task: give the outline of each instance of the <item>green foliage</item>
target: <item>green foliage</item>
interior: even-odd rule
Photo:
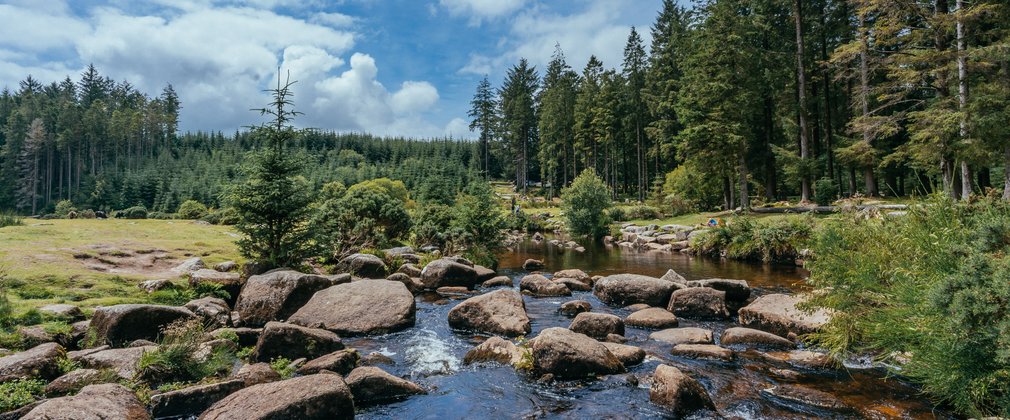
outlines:
[[[949,404],[966,417],[1010,416],[1010,255],[1010,206],[1003,202],[983,201],[973,204],[958,204],[948,201],[936,200],[925,206],[911,208],[906,216],[871,219],[856,216],[824,226],[816,237],[813,249],[816,257],[810,264],[812,284],[819,289],[810,305],[830,308],[836,312],[829,324],[813,337],[814,342],[841,356],[853,353],[870,353],[900,369],[900,374],[921,384],[924,390],[939,402]]]
[[[61,200],[56,203],[54,213],[57,217],[61,218],[65,218],[72,212],[76,212],[77,210],[72,201],[68,200]]]
[[[271,359],[270,366],[274,371],[280,375],[282,379],[287,379],[291,377],[294,373],[296,369],[289,359],[282,357]]]
[[[59,369],[62,374],[65,374],[70,372],[81,368],[81,364],[67,357],[63,357],[57,360]]]
[[[227,208],[216,209],[208,212],[201,220],[217,225],[236,225],[240,220],[238,212],[233,207],[225,207]]]
[[[206,297],[211,297],[220,298],[226,300],[230,300],[230,294],[224,290],[222,284],[207,282],[202,282],[193,287],[175,287],[159,290],[150,294],[149,298],[152,302],[165,305],[176,306],[180,306],[190,301]]]
[[[547,230],[541,220],[538,216],[535,216],[523,211],[516,213],[512,213],[507,216],[505,220],[505,228],[508,230],[516,230],[529,233],[536,232],[542,232]]]
[[[465,254],[480,260],[480,264],[495,268],[497,264],[494,255],[502,241],[502,231],[505,227],[505,218],[493,190],[489,184],[484,182],[475,182],[470,185],[465,193],[458,197],[454,208],[455,214],[450,224],[453,244],[468,250]]]
[[[8,210],[0,211],[0,228],[11,226],[19,226],[23,225],[23,218],[15,213]]]
[[[520,360],[514,363],[513,367],[518,370],[528,372],[533,370],[535,366],[535,362],[531,348],[530,348],[528,340],[526,340],[524,336],[517,337],[517,347],[520,352]]]
[[[662,218],[663,216],[661,210],[655,207],[643,205],[633,206],[624,208],[624,215],[630,220],[646,220]]]
[[[806,217],[761,221],[746,217],[735,218],[720,226],[711,228],[707,232],[692,239],[691,246],[703,254],[726,257],[732,259],[792,263],[799,255],[799,251],[808,245],[812,237],[814,224],[813,219]]]
[[[200,349],[200,344],[204,341],[206,334],[205,328],[200,321],[179,321],[169,325],[162,331],[162,338],[157,349],[144,353],[138,362],[138,378],[149,383],[163,383],[199,380],[210,375],[221,375],[230,372],[231,364],[235,357],[232,353],[224,349],[216,349],[204,360],[199,359],[195,353]]]
[[[592,169],[586,169],[573,182],[571,186],[563,190],[561,195],[562,201],[562,208],[566,221],[566,228],[574,236],[587,236],[597,239],[607,234],[610,222],[609,218],[606,212],[611,206],[611,191],[603,181],[596,175]]]
[[[204,218],[208,213],[208,208],[201,202],[194,200],[187,200],[180,205],[177,211],[178,217],[182,219],[190,219],[192,220]]]
[[[148,211],[145,207],[141,206],[135,206],[124,210],[121,213],[121,217],[128,219],[146,219],[148,216]]]
[[[415,211],[412,225],[413,241],[417,246],[430,245],[434,245],[440,248],[444,247],[449,235],[449,231],[454,215],[453,208],[447,205],[432,203],[420,207]]]
[[[814,184],[814,198],[817,205],[824,206],[831,205],[838,196],[838,187],[833,179],[827,178],[818,179]]]
[[[316,205],[317,210],[310,220],[311,229],[317,241],[323,249],[323,260],[329,262],[334,262],[361,249],[381,247],[389,241],[403,238],[410,231],[411,221],[405,206],[407,195],[403,182],[379,179],[353,185],[342,195],[338,195],[340,189],[333,186]]]
[[[611,208],[607,211],[610,218],[613,222],[623,222],[629,220],[628,216],[623,207],[616,206]]]
[[[697,170],[696,164],[687,162],[666,174],[661,192],[662,196],[658,198],[659,204],[675,215],[698,211],[710,210],[715,209],[722,204],[721,199],[722,191],[717,177],[708,176],[702,171]]]
[[[16,379],[11,381],[0,383],[0,412],[7,412],[22,407],[31,403],[44,396],[46,382],[38,379]]]

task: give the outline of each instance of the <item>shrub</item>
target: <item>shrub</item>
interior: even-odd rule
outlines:
[[[437,204],[429,204],[422,207],[415,212],[414,221],[412,228],[414,243],[419,246],[428,245],[434,245],[443,248],[449,235],[449,231],[453,216],[453,211],[451,207],[447,205]]]
[[[828,178],[822,178],[815,182],[814,187],[814,198],[817,205],[824,206],[830,205],[838,197],[838,187],[832,179]]]
[[[211,355],[204,360],[199,359],[195,354],[204,340],[206,332],[200,321],[192,320],[172,323],[163,330],[163,336],[157,349],[144,353],[137,364],[138,378],[149,383],[165,383],[198,380],[208,376],[229,373],[234,356],[231,352],[220,349],[213,351]]]
[[[35,401],[39,398],[43,397],[46,385],[45,381],[37,379],[16,379],[8,382],[0,383],[0,412],[7,412],[27,405]]]
[[[239,216],[237,211],[234,208],[226,207],[212,211],[200,219],[202,220],[215,225],[234,225],[240,221]]]
[[[86,209],[79,212],[78,217],[84,219],[95,219],[96,217],[96,213],[94,210],[90,209]]]
[[[677,204],[681,209],[686,208],[690,209],[687,213],[696,211],[714,209],[722,205],[722,192],[720,180],[715,177],[705,176],[703,171],[696,168],[694,163],[686,162],[671,172],[667,173],[661,191],[663,205]],[[671,213],[678,213],[671,208]]]
[[[464,254],[480,260],[480,264],[493,268],[497,266],[497,261],[494,255],[501,245],[503,232],[506,222],[504,215],[490,184],[483,182],[475,182],[468,186],[466,193],[459,196],[456,201],[451,228],[453,244],[466,249]]]
[[[147,217],[148,219],[167,220],[171,220],[179,218],[175,213],[153,212],[149,212]]]
[[[121,217],[128,219],[146,219],[148,215],[148,212],[146,208],[142,206],[135,206],[129,208],[122,211]]]
[[[287,379],[291,377],[294,373],[296,369],[295,367],[289,359],[282,357],[271,359],[270,366],[274,371],[280,375],[282,379]]]
[[[57,217],[62,218],[66,218],[71,212],[75,212],[78,210],[76,208],[70,200],[61,200],[56,203],[54,213]]]
[[[643,205],[637,205],[625,209],[626,217],[631,220],[642,220],[657,219],[663,217],[662,213],[659,208]]]
[[[562,206],[568,231],[575,236],[587,236],[597,239],[607,234],[610,221],[606,212],[611,206],[611,192],[603,180],[596,175],[592,169],[586,169],[566,188],[561,192]]]
[[[614,207],[608,210],[608,214],[611,220],[617,222],[623,222],[628,220],[628,218],[623,207]]]
[[[766,262],[793,262],[799,255],[799,251],[807,246],[811,239],[814,223],[810,217],[800,217],[767,221],[758,221],[751,218],[743,217],[734,219],[723,225],[709,229],[708,231],[692,240],[691,247],[704,254],[723,256],[731,259],[752,260]]]
[[[0,228],[11,226],[18,226],[23,225],[23,221],[22,217],[13,212],[7,211],[2,211],[0,214]]]
[[[309,223],[317,241],[323,248],[324,260],[333,261],[361,249],[379,247],[388,241],[401,238],[410,232],[411,221],[405,207],[405,192],[398,191],[403,182],[384,180],[368,181],[351,186],[343,196],[337,197],[331,194],[316,204],[318,210]],[[403,195],[403,200],[399,199],[399,195]],[[387,191],[393,191],[393,196]]]
[[[545,226],[541,223],[540,219],[523,211],[516,213],[512,213],[506,217],[505,224],[506,229],[511,230],[516,230],[526,232],[542,232],[546,230]]]
[[[187,200],[180,205],[177,212],[179,218],[193,220],[200,219],[208,214],[208,209],[204,204],[194,200]]]
[[[967,204],[938,199],[928,205],[910,208],[906,216],[869,219],[855,215],[823,227],[816,236],[813,248],[816,258],[810,262],[810,283],[818,289],[809,305],[828,308],[835,311],[831,321],[811,338],[815,345],[823,346],[842,358],[850,354],[876,354],[878,359],[896,367],[896,372],[922,385],[923,390],[941,403],[949,404],[965,417],[1010,416],[1010,220],[1010,205],[996,200]]]

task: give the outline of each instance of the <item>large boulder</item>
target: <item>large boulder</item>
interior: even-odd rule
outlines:
[[[608,314],[588,312],[584,312],[577,315],[571,323],[569,329],[574,332],[583,334],[598,339],[606,338],[610,334],[624,335],[625,327],[623,320],[619,317],[614,315]]]
[[[230,326],[230,310],[227,303],[222,299],[208,296],[188,302],[185,307],[191,311],[196,315],[202,318],[204,325],[211,329]]]
[[[686,285],[688,281],[683,276],[672,269],[669,269],[660,279],[670,281],[672,282]]]
[[[709,279],[698,280],[686,282],[689,287],[706,287],[722,291],[726,293],[725,300],[737,302],[743,302],[750,298],[751,292],[748,282],[744,280],[713,278]]]
[[[593,282],[591,277],[586,273],[582,270],[578,269],[566,269],[554,273],[552,278],[568,278],[577,280],[591,286]]]
[[[571,296],[571,290],[565,284],[554,282],[539,274],[532,274],[523,277],[520,282],[520,290],[521,290],[533,296],[538,297],[567,296]]]
[[[770,294],[758,298],[753,302],[739,310],[739,319],[742,326],[758,329],[788,338],[790,334],[801,335],[815,332],[830,320],[829,312],[821,309],[808,314],[795,307],[804,300],[797,296],[778,294]]]
[[[211,269],[201,269],[189,274],[189,283],[191,287],[195,287],[201,284],[215,284],[219,286],[231,296],[234,297],[238,295],[242,287],[242,279],[239,273],[229,272],[223,272]]]
[[[142,304],[123,304],[97,308],[90,323],[90,327],[93,332],[97,343],[108,343],[114,346],[120,346],[125,345],[137,339],[156,340],[164,327],[176,321],[197,319],[196,315],[191,311],[183,307]]]
[[[729,317],[729,311],[725,299],[726,293],[718,290],[706,287],[693,287],[675,291],[672,295],[667,309],[674,314],[680,317],[696,319],[725,319]]]
[[[236,392],[218,402],[200,416],[200,420],[237,420],[298,419],[307,420],[350,419],[354,417],[354,402],[350,389],[339,375],[323,373],[256,385]]]
[[[356,253],[343,258],[337,265],[337,270],[344,272],[350,273],[355,276],[374,279],[380,279],[385,277],[387,273],[387,268],[382,259],[375,255],[369,254]]]
[[[713,343],[713,335],[712,331],[706,329],[693,327],[685,327],[683,328],[674,328],[653,332],[649,337],[650,339],[675,345],[684,344],[709,344]]]
[[[16,379],[24,379],[36,377],[51,380],[60,376],[59,360],[64,357],[65,351],[63,347],[56,343],[44,343],[25,351],[6,356],[0,358],[0,383]]]
[[[497,276],[496,272],[489,268],[479,265],[473,265],[476,275],[476,280],[478,283],[482,283],[491,279]]]
[[[298,310],[317,292],[333,285],[331,279],[321,276],[301,273],[293,270],[284,269],[250,277],[247,281],[238,297],[235,307],[237,315],[236,326],[259,327],[271,321],[285,320]]]
[[[550,280],[556,283],[564,284],[569,290],[574,291],[592,291],[592,286],[589,284],[575,279],[563,277],[555,277]]]
[[[442,287],[449,286],[461,286],[472,288],[478,283],[477,278],[477,274],[473,267],[446,258],[430,261],[421,271],[421,280],[425,287],[432,290]]]
[[[725,329],[720,338],[721,345],[738,345],[768,348],[794,348],[795,344],[792,341],[770,333],[754,329],[739,327]]]
[[[233,374],[230,378],[243,381],[244,385],[247,387],[264,383],[278,381],[282,379],[279,373],[272,368],[269,363],[259,362],[261,363],[246,364],[240,367],[238,371]]]
[[[182,263],[171,269],[171,271],[175,273],[184,275],[202,269],[206,268],[206,265],[202,259],[198,257],[194,257],[183,261]]]
[[[121,385],[115,384],[86,385],[77,395],[46,400],[27,413],[22,419],[40,420],[59,419],[109,419],[138,420],[151,418],[146,408],[132,391]]]
[[[422,269],[418,268],[414,263],[405,263],[400,266],[397,272],[401,273],[413,278],[420,278],[422,274]]]
[[[504,339],[500,337],[490,337],[479,345],[467,352],[464,358],[464,363],[468,364],[486,362],[495,362],[508,365],[514,365],[522,360],[522,354],[518,347],[510,341]]]
[[[615,356],[601,343],[583,334],[577,333],[564,328],[552,327],[543,330],[535,339],[531,340],[530,346],[535,369],[541,373],[552,374],[559,379],[583,379],[590,375],[611,374],[624,372],[624,366],[619,359]]]
[[[653,377],[653,382],[649,390],[650,401],[658,405],[665,407],[680,416],[684,416],[698,410],[714,410],[715,407],[710,397],[700,383],[685,374],[675,367],[663,364],[656,367]]]
[[[502,286],[511,288],[513,285],[513,281],[511,277],[505,276],[496,276],[482,283],[481,287],[485,288],[500,287]]]
[[[523,263],[522,268],[527,271],[532,271],[539,270],[544,268],[544,263],[542,260],[532,259],[528,259]]]
[[[107,349],[95,352],[84,353],[79,356],[70,356],[70,359],[78,362],[83,366],[87,368],[112,371],[122,379],[130,380],[137,374],[138,368],[138,362],[145,352],[153,351],[158,347],[152,346],[143,346],[139,347],[135,347],[116,349]]]
[[[251,356],[252,360],[268,362],[275,358],[282,357],[294,360],[302,357],[312,359],[325,355],[344,348],[342,341],[335,333],[326,330],[270,321],[264,328]]]
[[[364,366],[353,369],[350,374],[345,377],[345,381],[350,388],[356,404],[360,406],[385,402],[407,397],[413,395],[426,394],[425,390],[414,383],[392,375],[377,367]]]
[[[521,295],[514,290],[506,289],[502,289],[470,298],[462,302],[451,310],[448,314],[448,322],[452,328],[477,331],[493,334],[513,337],[531,333],[531,325],[525,309],[525,305]]]
[[[245,387],[243,380],[230,380],[211,384],[197,385],[162,393],[155,394],[150,398],[151,414],[156,418],[176,417],[197,415],[225,397]]]
[[[400,330],[414,326],[416,309],[414,297],[403,283],[386,280],[367,280],[337,285],[318,292],[301,308],[288,319],[290,323],[316,328],[322,328],[344,335],[358,335],[381,334]]]
[[[673,282],[643,275],[629,274],[619,274],[605,277],[596,282],[593,293],[601,300],[608,304],[625,305],[643,303],[653,306],[664,307],[666,306],[675,287]]]
[[[625,320],[625,324],[632,326],[643,328],[658,329],[673,328],[678,326],[679,322],[678,318],[670,312],[662,308],[649,307],[649,308],[639,310],[629,315]]]
[[[320,373],[325,370],[343,375],[345,375],[352,371],[357,364],[359,359],[358,353],[353,349],[343,349],[309,361],[297,369],[297,373],[301,375],[306,375]]]
[[[116,374],[101,370],[84,368],[74,370],[59,377],[48,384],[45,389],[45,394],[50,397],[62,396],[76,393],[86,386],[104,383],[113,383],[122,379]]]

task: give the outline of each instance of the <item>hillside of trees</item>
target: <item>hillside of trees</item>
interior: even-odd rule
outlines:
[[[723,208],[748,207],[751,199],[769,203],[788,198],[812,201],[815,185],[832,195],[901,196],[941,191],[959,199],[1005,183],[991,174],[1001,168],[1010,180],[1010,9],[1001,1],[940,0],[900,2],[881,0],[706,0],[690,10],[666,0],[651,29],[652,43],[647,49],[634,27],[628,37],[622,63],[601,63],[594,55],[580,70],[567,62],[560,44],[543,74],[524,59],[512,66],[497,90],[485,78],[473,98],[471,116],[487,158],[481,164],[493,177],[565,186],[584,168],[594,168],[619,196],[642,199],[655,192],[674,200],[708,201],[721,195]],[[692,187],[671,191],[657,188],[664,183]],[[548,194],[558,194],[559,188],[547,188]]]

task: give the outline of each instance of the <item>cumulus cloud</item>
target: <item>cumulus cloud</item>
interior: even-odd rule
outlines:
[[[451,15],[470,17],[470,21],[471,25],[479,25],[482,21],[501,17],[512,13],[521,8],[526,2],[526,0],[439,0],[439,4],[448,10]]]
[[[38,4],[27,4],[22,6],[11,4],[0,4],[0,43],[8,48],[27,51],[43,51],[56,48],[63,48],[90,32],[90,25],[66,14],[67,10],[64,3],[56,2],[53,8],[36,8]]]

